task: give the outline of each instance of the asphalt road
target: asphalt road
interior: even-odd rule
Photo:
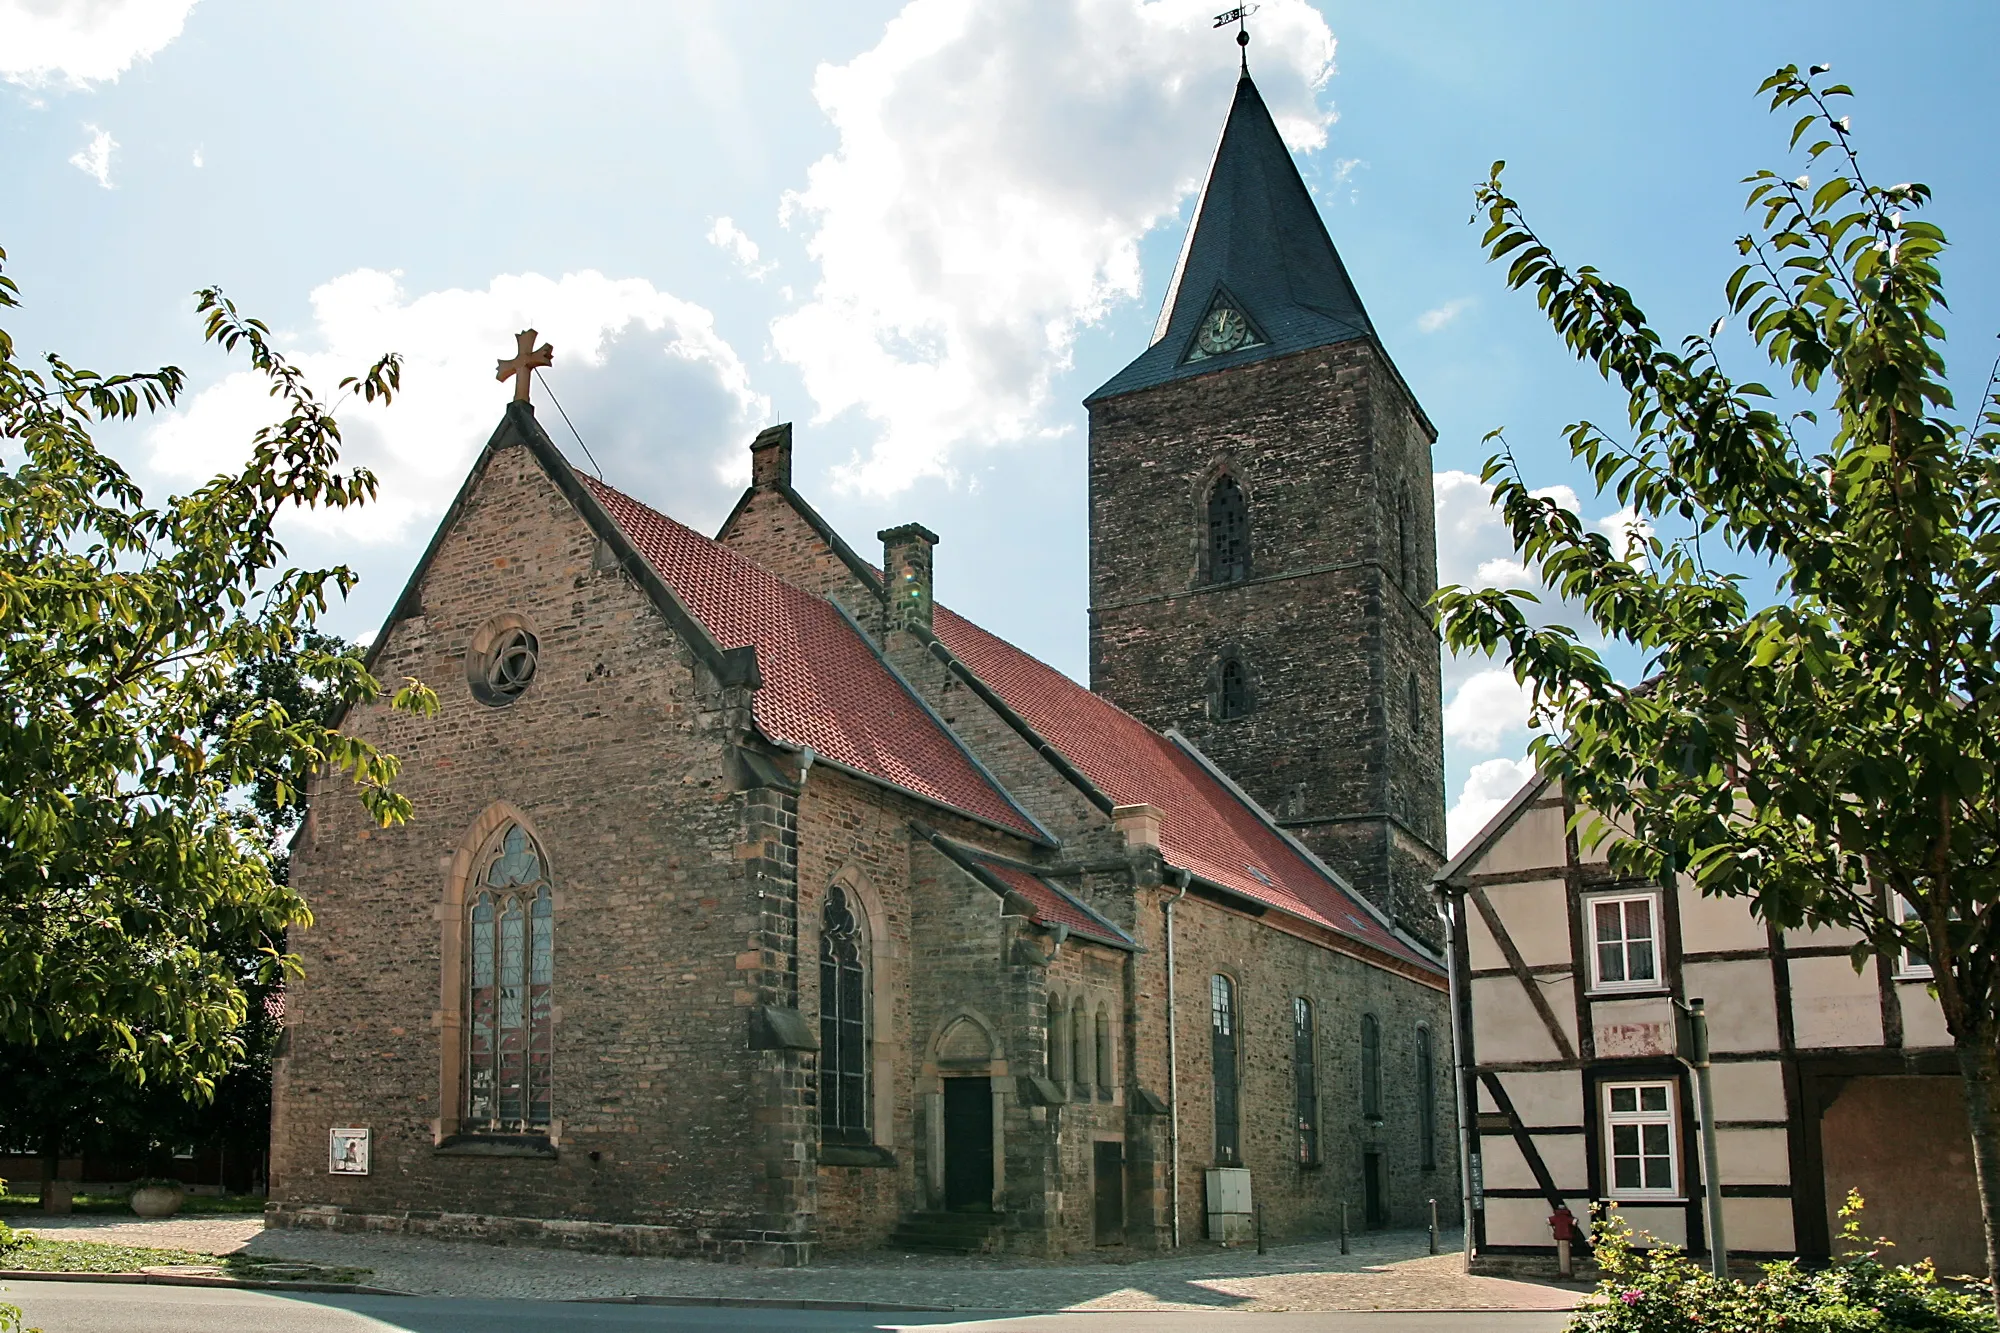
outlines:
[[[759,1308],[664,1306],[408,1297],[280,1295],[251,1290],[78,1283],[8,1282],[0,1292],[0,1299],[23,1308],[26,1326],[52,1333],[792,1333],[962,1329],[991,1333],[1357,1333],[1558,1333],[1567,1317],[1559,1312],[1253,1314],[1230,1312],[1150,1312],[978,1317],[961,1314],[916,1315]]]

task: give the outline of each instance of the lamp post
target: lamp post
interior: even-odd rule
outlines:
[[[1682,1060],[1693,1069],[1696,1077],[1702,1138],[1704,1183],[1711,1273],[1719,1279],[1727,1277],[1727,1254],[1717,1153],[1715,1114],[1711,1078],[1709,1044],[1704,1000],[1692,997],[1683,1005]]]

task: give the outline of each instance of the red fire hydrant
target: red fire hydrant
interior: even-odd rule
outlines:
[[[1565,1206],[1559,1208],[1549,1216],[1548,1221],[1557,1248],[1558,1274],[1562,1280],[1569,1280],[1573,1277],[1572,1258],[1572,1246],[1581,1236],[1577,1221],[1572,1211]]]

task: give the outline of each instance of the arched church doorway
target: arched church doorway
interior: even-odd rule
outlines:
[[[944,1079],[944,1146],[945,1208],[950,1211],[991,1211],[994,1190],[993,1113],[992,1079],[981,1076],[949,1076]]]

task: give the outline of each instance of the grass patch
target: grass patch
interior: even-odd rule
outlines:
[[[127,1273],[158,1266],[220,1266],[223,1276],[252,1280],[354,1283],[365,1280],[373,1271],[366,1268],[317,1265],[273,1257],[241,1255],[217,1256],[187,1250],[120,1245],[98,1242],[47,1239],[14,1231],[0,1250],[0,1268],[38,1272],[81,1273]]]
[[[220,1215],[261,1214],[265,1206],[265,1198],[255,1195],[219,1196],[187,1194],[178,1215]],[[90,1193],[73,1196],[72,1212],[87,1214],[130,1214],[127,1195]],[[38,1194],[0,1193],[0,1217],[14,1218],[21,1214],[41,1214]],[[16,1221],[15,1225],[33,1225]]]

